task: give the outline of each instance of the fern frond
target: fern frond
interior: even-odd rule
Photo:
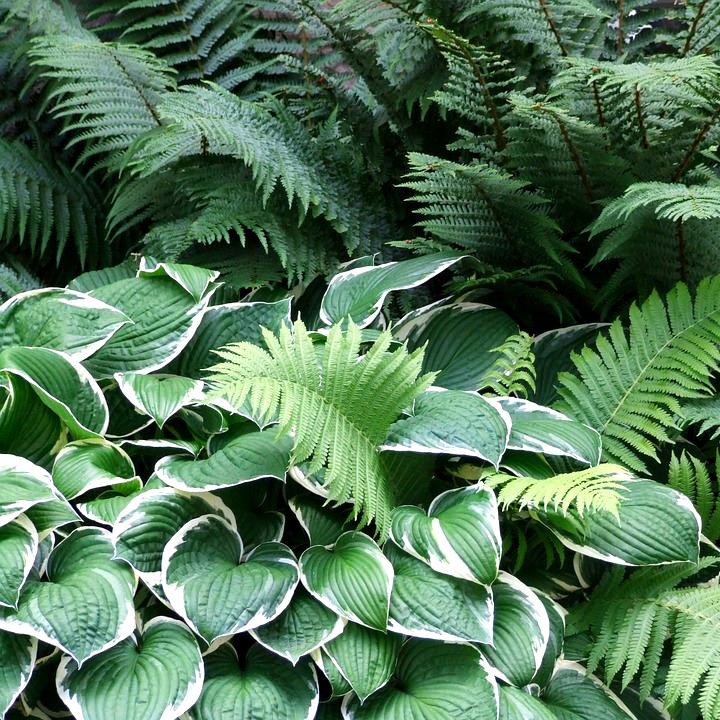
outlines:
[[[657,458],[656,445],[671,440],[669,432],[674,427],[682,399],[700,397],[710,393],[710,377],[720,362],[720,275],[701,281],[693,299],[686,285],[679,283],[663,301],[655,291],[643,304],[631,306],[628,329],[618,320],[614,321],[607,332],[598,335],[594,349],[586,346],[572,357],[576,372],[560,374],[560,410],[597,430],[602,435],[603,457],[608,461],[621,463],[634,470],[645,471],[645,458]]]
[[[38,288],[42,285],[40,282],[22,263],[11,257],[6,257],[4,262],[0,264],[0,295],[3,299],[7,299],[19,293]]]
[[[712,431],[711,439],[716,440],[720,435],[720,396],[716,395],[712,397],[690,400],[682,404],[682,417],[690,424],[699,425],[697,430],[700,434]]]
[[[496,359],[480,381],[478,386],[482,392],[495,394],[500,396],[509,395],[525,398],[534,393],[535,389],[536,372],[534,363],[533,338],[523,331],[507,338],[504,343],[492,351],[499,354]]]
[[[379,533],[384,536],[388,529],[393,500],[393,482],[386,472],[377,448],[384,438],[389,427],[412,401],[432,383],[433,375],[421,375],[422,350],[409,354],[404,346],[388,353],[392,337],[386,332],[381,334],[365,355],[360,356],[361,332],[351,321],[344,332],[338,324],[331,329],[323,347],[314,346],[302,321],[297,321],[292,331],[283,327],[278,338],[268,331],[264,332],[265,350],[248,343],[231,345],[218,352],[224,361],[213,367],[209,379],[214,392],[236,406],[248,401],[259,418],[279,417],[279,433],[292,432],[294,439],[293,464],[308,462],[310,474],[326,467],[325,482],[334,500],[352,500],[364,524],[374,519]]]
[[[720,36],[720,5],[713,0],[688,0],[685,4],[686,12],[686,32],[681,36],[682,44],[681,52],[683,56],[692,55],[697,55],[717,49]]]

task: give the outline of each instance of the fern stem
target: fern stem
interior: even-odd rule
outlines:
[[[618,21],[616,45],[616,51],[618,55],[622,55],[624,51],[624,47],[625,43],[623,23],[624,19],[624,0],[618,0]]]
[[[589,202],[593,202],[593,193],[591,184],[579,152],[572,140],[568,131],[564,124],[554,113],[550,113],[551,117],[555,120],[577,170],[586,197]]]
[[[596,111],[598,118],[599,126],[604,127],[605,125],[605,119],[598,88],[597,83],[594,79],[591,83]]]
[[[683,282],[687,282],[687,268],[686,245],[686,241],[683,224],[682,220],[678,220],[676,224],[676,230],[678,242],[678,249],[680,273],[680,277]]]
[[[634,100],[640,133],[641,139],[641,144],[645,149],[649,149],[649,143],[647,137],[645,123],[642,110],[641,100],[639,88],[636,85],[634,96]]]
[[[672,178],[672,182],[678,182],[680,178],[684,175],[692,159],[700,144],[711,128],[715,123],[720,115],[720,106],[718,106],[710,118],[700,130],[695,137],[689,149]]]
[[[158,126],[161,126],[161,121],[155,109],[145,96],[140,86],[135,82],[125,66],[123,64],[113,52],[109,52],[109,54],[115,64],[118,66],[129,82],[135,89],[149,113]]]
[[[550,29],[556,40],[562,56],[566,57],[568,54],[558,30],[547,5],[546,0],[539,0],[539,3]]]
[[[682,56],[685,57],[690,49],[691,43],[697,29],[700,20],[704,12],[708,0],[701,0],[696,14],[688,31],[688,35],[682,51]]]

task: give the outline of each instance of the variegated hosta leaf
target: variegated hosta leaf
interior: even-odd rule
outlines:
[[[20,591],[33,567],[38,549],[38,535],[35,527],[26,516],[20,515],[15,520],[0,527],[0,606],[16,608]]]
[[[363,701],[377,690],[387,684],[394,671],[402,642],[401,636],[378,632],[354,623],[348,623],[342,633],[336,638],[325,645],[324,649],[332,662],[347,681],[357,696]]]
[[[558,720],[558,718],[550,708],[540,699],[523,690],[510,686],[499,686],[499,696],[500,710],[498,720]]]
[[[104,439],[91,439],[69,443],[63,447],[56,457],[52,472],[53,483],[67,499],[71,500],[93,489],[122,484],[136,477],[132,461],[122,448]]]
[[[537,512],[538,517],[551,529],[566,546],[577,552],[609,562],[625,565],[650,565],[677,562],[698,562],[701,521],[690,500],[684,495],[666,486],[650,480],[630,480],[625,481],[616,515],[603,510],[589,510],[580,518],[574,509],[565,514],[558,511]]]
[[[85,502],[77,502],[77,508],[79,512],[93,523],[106,526],[112,528],[120,514],[129,504],[132,500],[143,492],[143,488],[136,490],[132,490],[126,493],[113,489],[100,493],[97,497]]]
[[[207,515],[190,521],[174,536],[167,545],[162,557],[163,589],[174,610],[184,618],[198,634],[210,644],[217,639],[256,628],[273,620],[288,606],[298,582],[298,572],[295,558],[291,550],[280,542],[262,543],[243,559],[242,537],[227,522],[215,515]]]
[[[0,717],[4,717],[6,712],[13,704],[28,682],[35,666],[38,642],[36,638],[24,635],[19,635],[0,630]]]
[[[270,718],[274,720],[308,720],[315,716],[319,700],[319,692],[313,664],[303,659],[294,667],[287,661],[255,645],[251,647],[241,667],[234,649],[228,645],[224,645],[205,658],[205,682],[199,701],[190,712],[191,720],[248,720],[252,718]]]
[[[488,461],[497,468],[508,443],[510,432],[510,419],[503,409],[498,407],[476,393],[451,390],[441,391],[428,391],[416,398],[411,414],[395,422],[390,428],[381,449],[407,451],[476,457]]]
[[[543,693],[543,701],[550,708],[556,720],[596,720],[600,717],[604,720],[636,720],[635,716],[623,704],[618,697],[597,678],[575,663],[562,661]]]
[[[45,502],[51,501],[56,498],[54,491],[50,474],[42,468],[21,457],[5,454],[0,454],[0,526],[10,522],[34,505]]]
[[[316,666],[323,674],[330,684],[331,692],[331,698],[342,698],[353,690],[349,683],[343,676],[327,654],[322,648],[311,653]]]
[[[133,601],[135,582],[133,571],[123,562],[114,559],[112,542],[108,533],[101,529],[86,527],[74,531],[52,551],[48,564],[46,582],[30,577],[22,588],[17,610],[0,607],[0,629],[30,635],[62,649],[80,663],[114,645],[132,633],[135,625]]]
[[[490,589],[482,585],[435,572],[426,564],[398,548],[394,543],[388,542],[385,547],[385,553],[392,563],[395,573],[390,605],[389,630],[415,637],[441,640],[451,642],[473,642],[492,643],[493,599]]]
[[[597,431],[557,411],[520,398],[508,397],[502,397],[491,400],[510,416],[512,423],[508,449],[571,457],[587,465],[598,465],[601,457],[601,438]]]
[[[218,278],[219,272],[188,264],[162,262],[158,262],[147,257],[141,257],[137,274],[139,278],[165,277],[171,278],[177,283],[198,302],[207,294],[213,281]]]
[[[289,605],[275,620],[250,632],[256,640],[273,652],[296,664],[301,657],[309,654],[341,633],[347,621],[317,601],[302,588],[297,588]]]
[[[237,527],[242,529],[244,552],[247,553],[259,544],[266,542],[281,541],[285,528],[285,516],[281,511],[265,509],[265,502],[268,496],[268,488],[274,481],[270,480],[244,484],[213,492],[215,496],[222,500],[235,517]]]
[[[40,400],[62,420],[74,438],[79,439],[99,436],[105,434],[109,419],[108,408],[103,393],[88,371],[77,361],[58,351],[40,347],[13,347],[0,352],[0,371],[14,375],[30,383]]]
[[[161,563],[164,549],[173,536],[190,520],[205,515],[215,513],[227,520],[232,526],[235,522],[232,512],[219,500],[211,495],[188,495],[169,488],[147,490],[131,501],[118,517],[113,527],[112,535],[117,557],[127,562],[140,573],[144,580],[152,585],[158,585],[162,582]]]
[[[198,401],[202,398],[204,383],[200,380],[195,380],[175,375],[163,374],[141,374],[136,372],[116,373],[115,378],[122,393],[138,411],[151,417],[161,429],[165,422],[179,410],[184,407]]]
[[[355,695],[348,695],[343,703],[342,711],[344,720],[426,720],[432,718],[461,718],[465,720],[498,720],[498,691],[496,683],[478,651],[471,646],[448,644],[434,641],[411,639],[401,649],[394,676],[388,685],[362,703]]]
[[[179,455],[163,457],[155,467],[155,473],[165,484],[187,492],[202,492],[224,488],[268,477],[284,480],[290,457],[292,446],[292,440],[286,436],[278,438],[274,429],[249,433],[233,439],[205,459],[194,459]]]
[[[524,686],[531,682],[540,667],[548,645],[550,629],[548,615],[541,601],[531,589],[509,574],[502,572],[492,587],[495,606],[493,626],[493,643],[482,647],[483,653],[495,670],[500,678],[518,687]]]
[[[360,328],[366,327],[380,313],[384,300],[391,291],[411,288],[419,286],[459,261],[464,256],[454,253],[436,253],[398,262],[392,262],[376,266],[367,266],[357,267],[338,274],[333,277],[322,300],[320,315],[322,322],[331,325],[350,317]]]
[[[540,667],[533,679],[533,683],[541,687],[545,686],[554,672],[556,662],[563,656],[565,633],[565,620],[567,612],[560,604],[544,593],[538,590],[533,591],[546,610],[549,621],[549,639]]]
[[[177,718],[195,704],[202,690],[204,667],[200,651],[195,637],[183,623],[164,617],[155,617],[144,627],[140,638],[130,637],[86,662],[80,668],[70,657],[64,657],[58,668],[56,684],[59,696],[78,720],[106,720],[121,713],[126,720],[169,720]]]
[[[288,504],[295,515],[299,523],[307,535],[311,545],[333,545],[345,530],[349,517],[349,511],[326,504],[322,499],[312,494],[303,492],[289,499]]]
[[[69,503],[64,499],[59,497],[52,500],[34,505],[27,510],[25,514],[35,527],[40,538],[44,538],[48,533],[71,523],[78,522],[80,518]]]
[[[192,337],[202,318],[202,314],[215,288],[205,282],[215,276],[212,272],[194,268],[204,276],[198,279],[198,283],[188,286],[192,291],[204,285],[206,292],[198,299],[181,283],[162,270],[155,277],[147,273],[143,276],[123,279],[98,288],[91,293],[93,297],[119,309],[131,319],[132,323],[121,327],[104,346],[86,361],[86,365],[95,377],[111,377],[118,372],[152,372],[163,367],[179,354]]]
[[[43,347],[61,351],[79,361],[89,357],[107,342],[118,329],[129,322],[129,318],[117,309],[86,294],[67,289],[55,288],[44,288],[14,295],[0,307],[0,348],[4,349],[11,346]]]
[[[332,610],[351,621],[382,631],[386,629],[388,618],[390,598],[394,575],[392,566],[373,540],[360,532],[347,532],[340,536],[331,550],[317,545],[307,549],[300,558],[300,571],[302,582],[311,594]]]
[[[491,490],[481,485],[447,491],[438,496],[431,504],[427,514],[416,506],[401,506],[395,510],[392,523],[391,536],[396,544],[410,554],[427,563],[437,572],[484,584],[492,583],[498,572],[501,550],[501,541],[496,497]]]

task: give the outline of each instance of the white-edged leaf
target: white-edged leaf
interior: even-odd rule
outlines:
[[[209,645],[218,639],[256,628],[273,620],[288,606],[299,580],[295,557],[288,547],[279,542],[262,543],[243,559],[243,544],[240,536],[234,528],[216,515],[207,515],[190,521],[178,531],[168,543],[163,553],[162,562],[163,590],[172,606]]]
[[[428,720],[458,718],[464,720],[498,720],[498,692],[497,685],[479,652],[472,646],[447,644],[435,641],[411,639],[401,649],[393,678],[390,683],[363,703],[354,695],[346,696],[342,708],[344,720]]]
[[[74,510],[68,501],[58,495],[55,499],[34,505],[26,510],[25,514],[31,521],[37,530],[39,538],[43,539],[48,533],[66,525],[77,522],[81,519]]]
[[[80,663],[110,647],[132,634],[135,624],[133,601],[135,582],[134,573],[124,562],[114,559],[111,539],[106,530],[86,527],[75,530],[53,550],[48,563],[46,581],[29,578],[22,589],[17,609],[0,608],[0,629],[31,635],[62,649]]]
[[[558,720],[552,710],[544,704],[542,700],[521,689],[511,686],[501,685],[499,689],[500,710],[498,720]]]
[[[109,418],[107,403],[101,390],[89,372],[77,361],[59,351],[36,347],[13,347],[0,352],[0,371],[20,377],[31,385],[40,400],[64,422],[75,439],[97,437],[104,434],[107,429]]]
[[[394,566],[395,575],[390,605],[389,630],[409,636],[453,642],[474,642],[491,643],[493,624],[493,598],[491,590],[483,585],[437,573],[426,564],[400,549],[393,542],[388,542],[383,550]]]
[[[219,276],[219,272],[187,264],[160,262],[142,256],[138,269],[137,276],[141,278],[146,277],[170,277],[198,302],[207,294],[211,284]]]
[[[346,620],[330,610],[311,596],[302,588],[297,588],[288,607],[274,620],[263,626],[251,631],[251,635],[266,648],[295,664],[304,656],[309,654],[341,633],[346,624]]]
[[[363,701],[380,688],[387,684],[394,671],[402,641],[400,636],[381,632],[353,623],[348,623],[340,635],[325,645],[324,649],[330,659],[350,685],[355,694]]]
[[[319,701],[319,692],[316,675],[311,663],[303,660],[293,667],[289,662],[256,645],[251,647],[241,667],[234,649],[228,645],[224,645],[205,658],[205,682],[199,701],[190,712],[191,720],[245,720],[266,718],[274,720],[311,720],[315,715]]]
[[[510,419],[507,413],[476,393],[451,390],[425,392],[416,399],[410,415],[402,418],[392,424],[380,449],[468,456],[486,460],[498,468],[500,460],[507,446],[510,435]]]
[[[508,449],[571,457],[585,464],[593,466],[600,462],[601,452],[601,438],[597,431],[557,411],[520,398],[508,397],[493,398],[491,402],[500,406],[510,417],[512,423]]]
[[[11,346],[43,347],[61,351],[78,361],[86,359],[106,343],[118,329],[130,322],[129,318],[119,310],[86,294],[64,288],[44,288],[16,294],[0,306],[0,348],[4,349]]]
[[[22,457],[6,454],[0,454],[0,526],[12,521],[33,506],[45,502],[51,501],[56,498],[50,474],[44,469]]]
[[[426,282],[461,260],[465,256],[453,253],[438,253],[401,261],[372,266],[357,267],[337,274],[332,278],[323,298],[320,310],[320,319],[328,326],[348,318],[352,319],[360,328],[367,327],[380,312],[385,299],[391,291],[414,288]]]
[[[300,558],[300,574],[303,584],[311,594],[333,611],[351,621],[382,631],[386,629],[394,574],[392,566],[375,542],[369,537],[359,532],[352,531],[342,534],[331,549],[320,546],[314,546],[305,550]]]
[[[103,439],[90,439],[69,443],[63,447],[56,457],[52,472],[53,481],[57,489],[69,500],[73,499],[93,489],[121,484],[136,478],[134,466],[130,458],[121,447]]]
[[[264,478],[275,478],[284,481],[292,448],[292,439],[287,436],[279,437],[273,428],[237,436],[205,459],[194,459],[179,455],[163,457],[155,467],[155,474],[167,485],[186,492],[204,492],[233,486]]]
[[[24,515],[20,515],[14,521],[0,526],[0,606],[15,608],[22,588],[33,567],[38,549],[38,535],[34,525]]]
[[[516,578],[502,571],[492,587],[495,606],[493,625],[493,645],[484,645],[482,651],[496,674],[505,681],[518,687],[524,686],[531,682],[540,667],[548,645],[550,630],[548,615],[543,604],[534,592]]]
[[[57,672],[56,685],[59,696],[78,720],[108,720],[109,714],[122,714],[123,720],[175,720],[195,704],[201,693],[204,676],[204,667],[199,647],[193,634],[182,622],[161,616],[154,618],[144,626],[140,639],[130,637],[89,660],[80,667],[69,657],[62,658]]]
[[[547,613],[549,621],[549,639],[540,667],[533,679],[533,683],[541,687],[545,686],[554,672],[556,662],[563,656],[564,648],[566,610],[548,595],[536,589],[532,590],[543,605]]]
[[[429,564],[431,568],[441,573],[483,584],[490,584],[495,580],[498,571],[501,551],[501,543],[497,502],[493,491],[481,485],[446,491],[434,499],[427,513],[415,506],[401,506],[394,511],[390,536],[398,546],[415,557]]]
[[[296,494],[287,503],[307,535],[311,545],[321,545],[325,546],[334,544],[346,529],[349,518],[349,512],[340,508],[335,508],[323,501],[318,497],[309,493]]]
[[[0,717],[4,717],[6,712],[14,703],[29,681],[35,666],[38,642],[36,638],[7,632],[0,630]]]

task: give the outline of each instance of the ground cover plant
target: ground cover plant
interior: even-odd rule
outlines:
[[[0,716],[97,720],[295,720],[339,718],[346,720],[708,720],[720,718],[720,410],[716,374],[720,360],[720,259],[716,237],[719,217],[720,5],[714,0],[659,2],[592,0],[270,0],[0,1],[0,601]]]

